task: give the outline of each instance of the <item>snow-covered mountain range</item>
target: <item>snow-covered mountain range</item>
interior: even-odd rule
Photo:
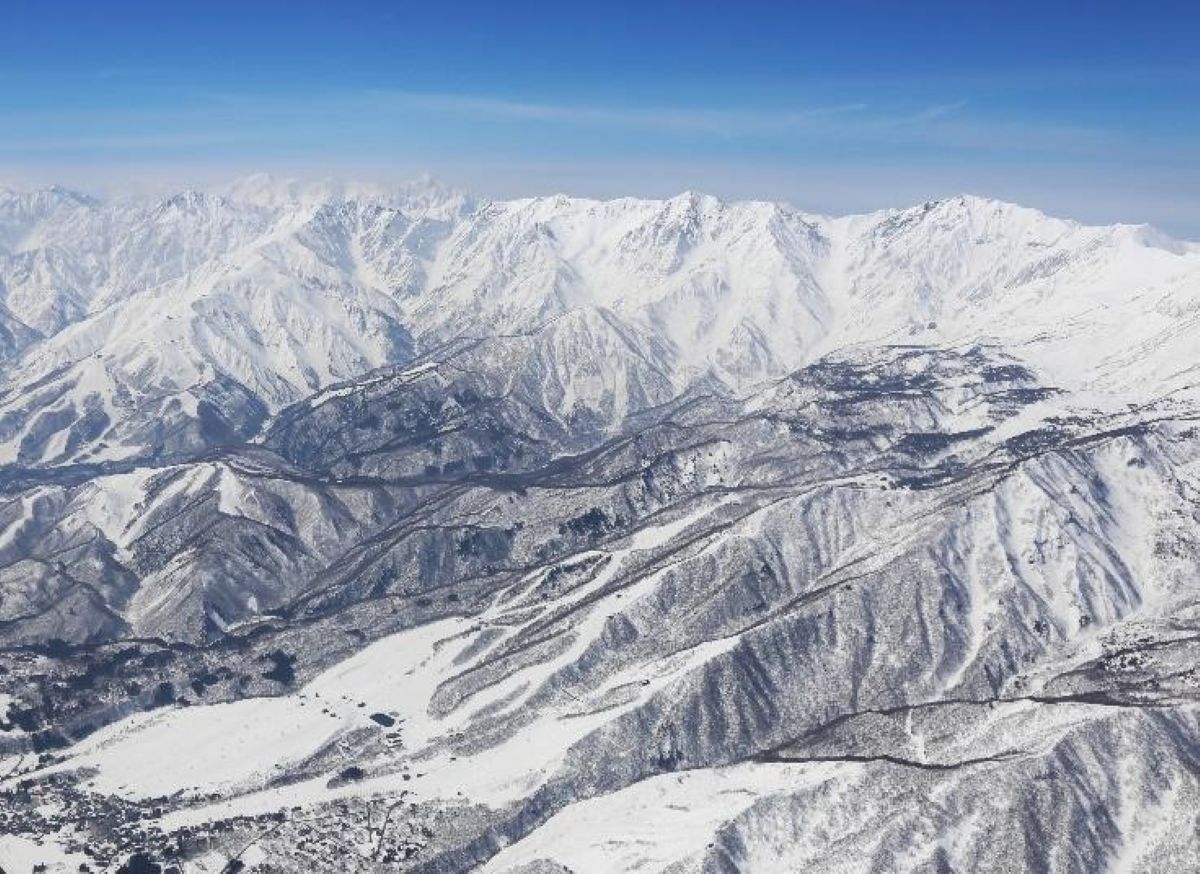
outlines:
[[[491,203],[424,179],[398,188],[248,178],[216,190],[103,201],[61,189],[0,193],[0,786],[0,865],[117,866],[135,852],[189,870],[378,870],[560,872],[1176,870],[1200,863],[1200,433],[1200,248],[1141,226],[1089,227],[970,195],[848,218],[689,193],[667,200],[540,198]]]
[[[482,204],[432,183],[350,198],[337,186],[308,187],[249,179],[218,194],[187,192],[156,202],[101,203],[61,189],[0,194],[0,280],[6,372],[0,458],[29,465],[108,460],[195,447],[233,435],[249,438],[264,418],[318,390],[464,337],[533,336],[546,383],[546,409],[564,421],[583,417],[612,433],[637,408],[663,402],[709,378],[736,392],[847,347],[880,343],[958,344],[991,340],[1016,351],[1055,385],[1090,391],[1097,406],[1140,399],[1149,378],[1161,395],[1189,391],[1196,377],[1188,354],[1200,315],[1196,292],[1200,250],[1139,227],[1086,228],[1003,203],[967,197],[864,216],[830,220],[771,203],[727,203],[691,193],[666,201],[589,201],[560,197]]]

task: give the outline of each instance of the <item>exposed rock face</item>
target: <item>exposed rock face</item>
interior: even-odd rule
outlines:
[[[689,195],[663,202],[550,199],[481,205],[434,186],[364,197],[281,189],[251,179],[221,196],[191,192],[152,206],[108,206],[56,191],[0,199],[0,275],[13,308],[17,260],[55,251],[75,304],[54,304],[14,349],[0,404],[0,752],[7,853],[43,839],[48,863],[124,864],[136,851],[201,872],[231,860],[264,870],[578,871],[1183,870],[1200,863],[1200,541],[1200,453],[1193,329],[1200,311],[1200,254],[1133,228],[1082,228],[1008,205],[967,198],[845,220]]]

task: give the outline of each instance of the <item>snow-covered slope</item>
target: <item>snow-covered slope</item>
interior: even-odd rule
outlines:
[[[829,225],[834,242],[833,281],[842,292],[832,345],[885,338],[898,342],[954,342],[992,338],[1036,366],[1055,384],[1088,391],[1089,400],[1101,405],[1119,403],[1119,398],[1140,403],[1173,391],[1185,391],[1194,399],[1198,376],[1194,342],[1200,325],[1200,294],[1196,291],[1200,248],[1173,241],[1144,226],[1085,227],[1008,204],[971,197],[962,197],[905,210],[836,220]]]
[[[5,350],[24,359],[6,375],[4,457],[26,463],[128,457],[147,445],[147,421],[166,419],[174,430],[195,430],[196,405],[214,383],[231,383],[271,413],[321,387],[458,338],[537,333],[563,319],[562,327],[540,334],[547,379],[562,369],[605,372],[616,336],[637,360],[595,397],[565,387],[557,414],[595,419],[614,430],[649,397],[627,388],[666,377],[672,397],[707,379],[739,392],[843,347],[880,342],[958,343],[992,339],[1018,351],[1052,383],[1086,391],[1093,406],[1119,406],[1152,384],[1157,395],[1193,394],[1196,375],[1190,345],[1200,314],[1200,251],[1136,227],[1086,228],[1011,205],[967,197],[865,216],[828,220],[769,203],[726,203],[691,192],[666,201],[592,201],[558,197],[480,204],[428,181],[393,190],[251,178],[227,187],[223,195],[186,192],[156,203],[98,203],[57,189],[6,198],[0,211],[1,281],[10,314]],[[105,416],[82,431],[56,425],[94,410]],[[33,393],[56,416],[48,426],[23,399]]]
[[[105,204],[58,190],[0,197],[0,354],[9,356],[0,387],[0,793],[0,863],[116,866],[138,851],[189,871],[266,870],[573,872],[1187,870],[1200,864],[1196,833],[1200,612],[1200,249],[1136,227],[1091,228],[971,196],[845,219],[688,193],[666,201],[547,198],[482,203],[426,180],[396,189],[251,177],[216,191]]]

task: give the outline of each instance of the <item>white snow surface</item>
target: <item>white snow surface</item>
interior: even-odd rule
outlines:
[[[73,874],[81,870],[80,866],[89,862],[89,858],[81,853],[69,853],[59,847],[53,837],[48,837],[39,842],[29,838],[15,835],[0,835],[0,870],[17,874],[35,871],[35,866],[43,864],[42,870],[50,874]]]
[[[966,196],[859,216],[828,218],[773,203],[724,201],[690,192],[668,200],[544,198],[482,203],[427,180],[397,188],[251,177],[214,192],[185,192],[157,202],[100,202],[59,189],[0,195],[0,304],[36,333],[0,377],[0,465],[112,460],[137,452],[138,423],[201,419],[201,405],[234,385],[271,417],[298,401],[317,407],[360,390],[364,373],[395,364],[379,379],[440,380],[456,366],[441,344],[467,337],[520,338],[552,416],[592,412],[614,430],[641,407],[665,402],[706,378],[742,394],[828,353],[886,343],[957,347],[993,343],[1069,394],[1029,406],[989,436],[996,444],[1072,407],[1116,413],[1154,404],[1175,412],[1200,400],[1200,248],[1137,226],[1088,227],[1009,204]],[[642,560],[746,498],[713,488],[684,511],[670,508],[624,539],[570,556],[583,570],[553,603],[572,617],[556,648],[489,674],[479,688],[462,692],[454,681],[516,640],[540,614],[545,567],[507,585],[478,616],[437,620],[375,641],[286,695],[136,712],[62,751],[62,761],[34,774],[76,772],[87,790],[133,800],[175,795],[164,829],[362,795],[510,808],[560,776],[582,740],[663,693],[678,691],[740,643],[738,634],[694,641],[652,663],[621,663],[593,686],[555,683],[604,641],[615,613],[652,615],[672,566],[637,575]],[[1155,539],[1196,486],[1144,473],[1118,442],[1095,458],[1096,485],[1056,454],[1023,460],[1021,472],[966,503],[937,557],[962,566],[961,645],[912,684],[952,700],[1016,623],[1007,614],[1028,601],[1062,646],[1058,659],[1020,677],[1030,695],[1041,691],[1048,678],[1103,654],[1102,630],[1164,615],[1191,598],[1190,566]],[[859,762],[743,765],[662,775],[568,806],[491,859],[484,870],[500,872],[551,859],[576,872],[694,870],[718,829],[784,814],[790,796],[833,797],[842,807],[810,804],[817,830],[857,829],[856,781],[868,770]],[[72,534],[100,534],[124,561],[159,512],[181,496],[209,502],[215,516],[270,523],[268,498],[223,460],[97,475],[71,491],[61,515]],[[1046,707],[1012,700],[938,741],[910,714],[895,750],[919,764],[1008,754],[1017,739],[1032,757],[1097,719],[1093,705]],[[814,484],[813,493],[850,486],[829,502],[829,553],[868,572],[922,539],[902,530],[890,548],[853,515],[855,490],[879,485],[858,476]],[[696,563],[736,544],[771,542],[772,527],[803,525],[816,498],[806,492],[789,497],[776,513],[754,511],[687,548]],[[1156,799],[1133,798],[1122,810],[1120,870],[1137,870],[1157,838],[1154,804],[1176,817],[1189,800],[1182,782]],[[172,566],[120,608],[130,622],[173,610]],[[457,737],[494,715],[518,727],[481,753],[454,752]],[[55,852],[21,838],[0,837],[0,867],[16,869]],[[747,850],[763,871],[785,858],[802,868],[809,849],[799,839],[782,849],[765,840]],[[20,542],[43,494],[30,488],[13,520],[0,527],[0,550]],[[342,759],[325,753],[367,740],[363,781],[331,782]],[[103,428],[82,437],[69,426],[85,409],[104,420]],[[302,507],[296,518],[310,536],[338,537]],[[387,748],[378,713],[394,717],[400,741]],[[896,528],[941,524],[918,512]],[[983,412],[966,410],[954,421],[968,431]],[[251,614],[259,612],[258,594],[238,592]],[[1115,774],[1118,793],[1142,777]],[[871,658],[903,664],[895,650]],[[1103,486],[1103,502],[1083,497]]]
[[[95,768],[88,789],[135,799],[182,793],[182,798],[201,798],[216,791],[230,800],[175,812],[163,821],[169,826],[273,809],[285,801],[289,805],[329,800],[340,795],[407,790],[422,798],[452,800],[461,795],[498,807],[525,796],[554,772],[570,745],[614,716],[610,708],[583,715],[571,711],[588,709],[581,701],[562,711],[550,710],[487,755],[486,768],[469,756],[450,756],[443,747],[446,737],[467,725],[479,709],[497,701],[514,712],[538,685],[595,639],[604,624],[604,601],[587,611],[576,631],[576,643],[559,658],[522,668],[448,715],[434,716],[429,705],[440,684],[464,668],[455,659],[475,645],[480,634],[490,627],[514,629],[507,614],[520,614],[520,602],[498,603],[471,621],[462,618],[437,621],[378,640],[289,695],[137,714],[103,729],[71,748],[64,762],[43,772]],[[383,712],[396,716],[414,773],[407,781],[395,772],[346,787],[327,788],[328,776],[272,790],[263,786],[356,729],[378,729],[370,714]],[[686,516],[638,531],[623,550],[614,552],[589,584],[574,594],[581,601],[615,575],[627,556],[667,543],[701,516],[717,511],[724,502],[716,501]],[[732,644],[732,639],[703,646],[659,666],[657,679],[640,687],[640,695],[621,706],[630,708]],[[627,604],[654,586],[655,575],[617,596]],[[477,662],[500,643],[499,638],[471,657]],[[617,676],[609,686],[618,686],[631,679]]]
[[[632,410],[647,376],[665,377],[673,393],[708,375],[738,390],[803,365],[824,353],[859,344],[997,342],[1040,370],[1047,383],[1073,389],[1098,406],[1113,408],[1146,395],[1195,398],[1195,338],[1200,327],[1200,249],[1140,226],[1086,227],[1002,202],[967,196],[859,216],[828,218],[769,202],[725,202],[692,191],[668,200],[591,200],[561,196],[482,203],[427,180],[396,188],[249,177],[213,193],[188,191],[163,200],[98,202],[63,190],[0,193],[0,303],[47,336],[28,345],[0,385],[0,413],[20,411],[34,385],[57,392],[51,411],[99,406],[112,424],[102,436],[73,445],[64,435],[37,445],[40,461],[113,458],[128,452],[121,426],[142,402],[175,398],[186,413],[215,378],[232,379],[273,411],[331,385],[457,336],[541,333],[548,383],[563,383],[555,408],[566,417],[580,404],[604,411],[614,427]],[[31,420],[0,446],[0,458],[11,461],[34,425]]]

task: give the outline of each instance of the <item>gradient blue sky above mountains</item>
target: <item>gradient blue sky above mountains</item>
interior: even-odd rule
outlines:
[[[59,181],[92,188],[200,184],[251,171],[397,178],[427,171],[495,197],[543,193],[662,196],[693,187],[728,197],[780,198],[809,209],[842,212],[909,203],[964,190],[1022,202],[1089,221],[1148,221],[1182,237],[1200,238],[1200,8],[1186,3],[860,3],[819,4],[670,2],[648,4],[293,2],[166,4],[141,2],[75,3],[52,10],[42,2],[7,0],[4,13],[7,48],[0,56],[0,179],[11,184]]]

